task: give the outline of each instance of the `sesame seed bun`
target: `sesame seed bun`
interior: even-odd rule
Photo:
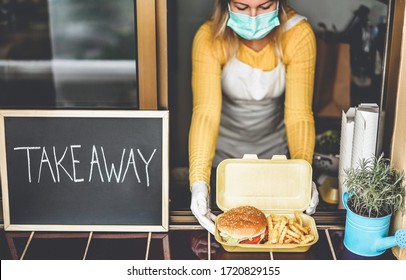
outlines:
[[[264,213],[258,209],[252,206],[241,206],[239,207],[233,208],[227,211],[217,219],[216,224],[219,231],[238,239],[248,239],[263,233],[266,229],[267,225],[266,217]]]

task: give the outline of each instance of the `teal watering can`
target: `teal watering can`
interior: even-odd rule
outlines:
[[[401,229],[397,230],[394,236],[388,236],[391,215],[384,216],[386,217],[372,218],[364,217],[354,213],[348,208],[347,203],[349,196],[346,191],[343,195],[343,203],[347,211],[346,214],[346,221],[344,237],[344,246],[350,251],[358,255],[365,256],[375,256],[383,254],[387,249],[396,246],[403,248],[406,248],[406,229]]]

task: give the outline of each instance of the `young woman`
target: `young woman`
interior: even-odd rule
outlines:
[[[192,193],[191,210],[203,227],[214,233],[213,215],[208,206],[208,197],[211,171],[224,158],[241,158],[245,154],[257,154],[259,158],[270,158],[274,155],[287,155],[291,158],[304,159],[311,163],[315,144],[315,129],[312,108],[312,100],[316,53],[315,37],[311,27],[304,18],[288,7],[285,0],[217,0],[212,17],[200,27],[194,38],[192,54],[192,70],[193,112],[189,136],[190,185]],[[317,189],[313,183],[312,205],[307,209],[307,213],[314,213],[318,200]]]

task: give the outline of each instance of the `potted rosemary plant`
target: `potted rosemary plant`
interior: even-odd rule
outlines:
[[[346,177],[343,184],[347,188],[347,192],[343,194],[343,203],[347,211],[346,216],[346,225],[344,239],[344,245],[351,251],[356,254],[364,256],[375,256],[384,253],[386,249],[397,245],[402,247],[406,246],[406,244],[400,244],[402,239],[388,237],[389,228],[392,214],[399,210],[404,213],[406,192],[404,183],[404,171],[399,171],[390,166],[390,160],[382,156],[361,160],[359,166],[355,168],[350,168],[345,170]],[[400,230],[395,234],[400,235],[406,235],[406,230]]]

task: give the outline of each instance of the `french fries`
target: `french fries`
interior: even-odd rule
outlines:
[[[268,216],[267,219],[268,230],[270,233],[273,229],[273,221],[272,217],[273,219],[272,215]]]
[[[303,222],[300,216],[300,213],[299,212],[295,212],[294,214],[296,222],[299,222],[297,223],[301,226],[303,226]]]
[[[276,223],[278,224],[274,225],[272,232],[271,230],[269,237],[268,235],[268,240],[272,243],[274,244],[278,242],[279,236],[278,238],[279,234],[279,228],[281,224],[280,223]]]
[[[268,229],[268,240],[265,244],[307,244],[313,241],[315,238],[314,234],[311,233],[311,229],[309,226],[305,226],[299,212],[295,212],[294,217],[290,217],[281,215],[270,215],[267,217]]]

